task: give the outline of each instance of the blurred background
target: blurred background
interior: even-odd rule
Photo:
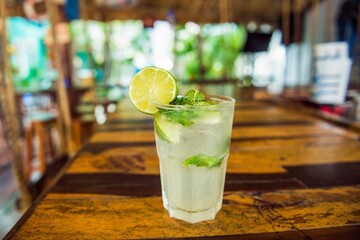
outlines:
[[[182,86],[204,83],[213,83],[226,94],[232,95],[235,87],[239,97],[247,99],[260,98],[292,103],[296,106],[304,106],[323,117],[350,127],[359,126],[360,116],[360,77],[359,0],[157,0],[2,0],[0,4],[1,55],[0,94],[0,237],[4,236],[32,202],[51,182],[58,171],[84,144],[95,129],[106,122],[108,114],[115,112],[119,102],[126,98],[128,85],[133,75],[142,68],[151,65],[170,70]]]

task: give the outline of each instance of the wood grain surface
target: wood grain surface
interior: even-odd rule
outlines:
[[[23,228],[15,235],[14,239],[78,239],[83,237],[89,239],[113,239],[124,238],[128,239],[173,238],[237,235],[263,233],[275,233],[289,231],[300,232],[304,229],[313,229],[340,226],[353,226],[360,221],[359,209],[360,187],[343,187],[341,188],[330,188],[325,191],[321,189],[263,192],[225,192],[223,208],[218,214],[215,220],[193,224],[170,218],[167,212],[162,206],[161,197],[124,198],[111,195],[81,195],[49,194],[36,209]],[[360,233],[359,228],[356,233]]]
[[[230,155],[228,160],[223,207],[214,220],[193,224],[170,218],[167,212],[162,206],[158,159],[156,154],[152,116],[137,112],[126,98],[119,104],[117,112],[109,116],[107,123],[99,128],[89,141],[61,174],[59,179],[47,193],[43,199],[39,199],[9,234],[6,238],[23,239],[157,239],[161,238],[230,239],[327,239],[360,239],[360,139],[357,133],[323,121],[290,108],[284,108],[274,103],[262,101],[238,101],[236,105]]]

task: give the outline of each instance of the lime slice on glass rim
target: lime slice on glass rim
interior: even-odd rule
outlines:
[[[150,66],[142,69],[137,73],[133,77],[129,86],[129,96],[131,101],[138,110],[144,113],[153,115],[158,111],[154,103],[155,102],[162,104],[168,104],[175,99],[178,93],[178,87],[177,82],[173,75],[169,72],[163,69],[155,67]]]

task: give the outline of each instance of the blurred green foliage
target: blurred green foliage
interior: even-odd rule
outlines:
[[[199,51],[199,47],[198,34],[191,31],[184,26],[186,25],[178,25],[176,30],[175,47],[174,51],[175,55],[175,66],[176,70],[175,74],[178,79],[183,80],[195,80],[200,78],[200,71],[199,73],[200,66]]]
[[[121,85],[126,87],[135,73],[142,67],[149,65],[154,65],[154,43],[157,47],[152,28],[144,28],[142,21],[136,20],[105,22],[76,20],[71,22],[69,26],[71,37],[74,76],[73,83],[77,86],[81,86],[82,79],[93,77],[96,85]],[[230,79],[234,77],[234,65],[244,45],[246,38],[246,31],[243,26],[232,23],[198,25],[194,23],[187,23],[183,25],[177,25],[174,29],[175,40],[173,52],[169,57],[169,62],[175,66],[171,70],[180,81],[196,81],[200,79],[221,79],[226,78]],[[9,40],[16,48],[11,61],[14,78],[18,85],[27,87],[38,81],[37,86],[44,79],[55,79],[56,75],[53,70],[49,72],[50,66],[48,56],[48,50],[43,41],[48,24],[37,26],[24,19],[18,18],[9,21]],[[22,64],[28,67],[20,66],[18,59],[22,59]],[[104,95],[103,90],[99,90],[99,95]],[[166,33],[157,31],[160,35]],[[25,62],[25,56],[29,61]],[[35,46],[30,49],[30,45]]]
[[[205,78],[208,79],[231,78],[234,77],[234,63],[240,52],[245,43],[246,37],[246,31],[245,27],[237,25],[233,23],[226,23],[222,24],[207,24],[202,27],[201,31],[201,35],[203,44],[202,49],[202,59],[203,65],[205,69]]]
[[[199,27],[198,31],[192,27],[186,27],[186,25],[177,26],[176,39],[175,51],[176,61],[178,71],[177,71],[176,75],[179,79],[190,80],[197,80],[202,77],[206,79],[213,79],[230,78],[234,77],[234,63],[245,43],[246,37],[246,31],[245,27],[231,23],[225,23],[223,24],[206,24]]]

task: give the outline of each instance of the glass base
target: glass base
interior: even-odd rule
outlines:
[[[191,223],[195,223],[203,221],[211,220],[215,219],[216,214],[217,212],[216,208],[209,209],[204,211],[194,212],[185,211],[177,208],[174,208],[170,206],[168,206],[168,210],[170,215],[170,217],[178,219]]]

